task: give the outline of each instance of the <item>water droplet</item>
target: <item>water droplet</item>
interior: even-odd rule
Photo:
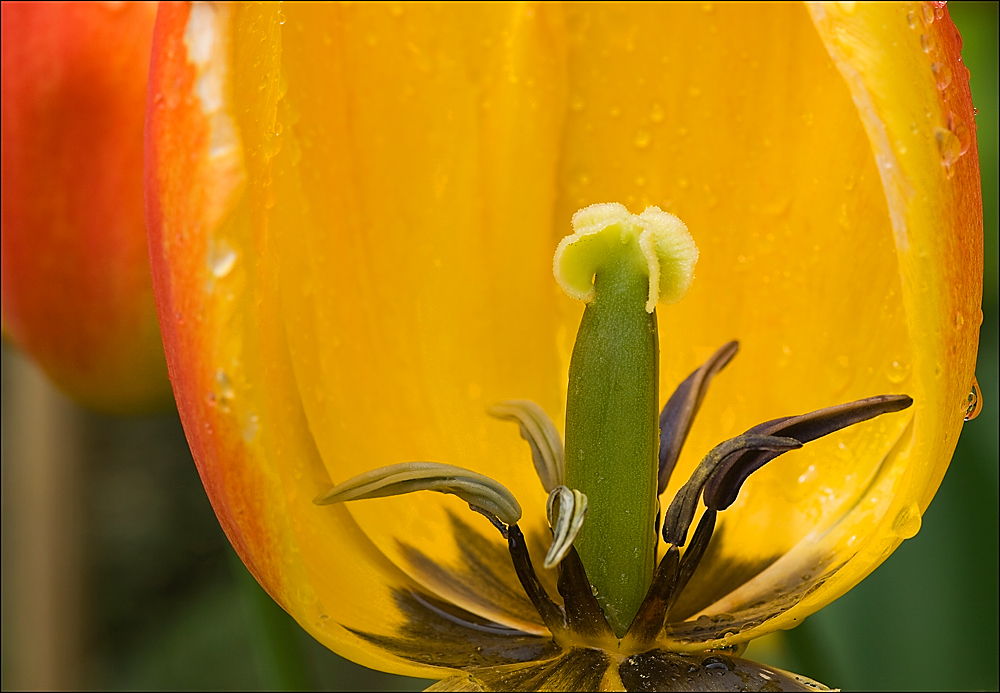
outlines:
[[[952,83],[952,72],[950,68],[946,63],[940,62],[933,62],[931,68],[935,77],[937,86],[939,90],[945,90]]]
[[[901,383],[908,377],[910,369],[910,365],[903,362],[903,359],[893,359],[886,365],[885,374],[888,380],[895,384]]]
[[[243,429],[242,434],[244,441],[248,443],[252,442],[256,436],[259,429],[259,417],[255,414],[249,414],[246,419]]]
[[[638,130],[633,140],[633,143],[637,148],[642,149],[646,148],[651,142],[651,134],[645,130]]]
[[[927,34],[921,34],[921,44],[922,48],[925,53],[930,53],[934,49],[935,45],[934,39],[931,35]]]
[[[235,392],[227,373],[221,368],[216,371],[216,382],[219,390],[216,396],[216,401],[218,406],[221,411],[226,412],[230,412],[230,406],[235,397]]]
[[[702,666],[707,670],[722,673],[730,671],[730,667],[726,657],[720,656],[711,656],[702,660]]]
[[[968,128],[961,117],[956,112],[949,112],[948,119],[948,129],[955,134],[959,141],[960,145],[960,156],[965,154],[968,150],[971,144],[971,139]]]
[[[280,12],[279,11],[277,16],[279,25],[284,25],[286,21],[286,17],[285,17],[284,13]]]
[[[982,409],[982,396],[980,388],[977,381],[974,376],[971,389],[966,401],[962,404],[965,411],[964,421],[968,422],[976,418],[980,413]]]
[[[946,170],[946,176],[950,179],[954,174],[953,166],[962,155],[962,145],[960,139],[955,133],[948,129],[939,127],[935,127],[934,131],[942,164]]]
[[[935,18],[933,8],[927,3],[923,3],[922,9],[923,17],[925,24],[930,25],[932,24]]]
[[[818,474],[816,466],[811,464],[803,474],[798,477],[798,482],[801,484],[805,484],[817,478]]]
[[[915,536],[919,531],[922,523],[919,507],[916,503],[912,503],[901,510],[893,522],[892,527],[892,532],[902,539],[909,539]]]
[[[678,180],[678,185],[683,191],[683,189],[687,189],[689,187],[689,183],[687,179],[683,178],[682,178]]]
[[[938,19],[942,19],[944,15],[943,7],[939,4],[936,4],[934,11],[935,17]]]
[[[220,239],[211,245],[208,263],[211,273],[217,278],[222,278],[228,275],[235,265],[238,255],[237,251],[224,239]]]
[[[907,15],[908,26],[912,29],[916,29],[918,25],[918,20],[914,12],[909,12]]]
[[[650,112],[650,120],[655,123],[663,122],[664,117],[664,111],[662,106],[658,103],[654,103]]]

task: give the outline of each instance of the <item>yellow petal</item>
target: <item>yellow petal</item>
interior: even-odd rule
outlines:
[[[713,565],[740,569],[744,579],[771,565],[740,592],[702,594],[712,615],[740,607],[751,593],[786,608],[781,579],[829,554],[819,571],[849,563],[787,613],[748,633],[787,625],[842,593],[871,570],[909,532],[940,479],[956,439],[978,331],[975,217],[961,195],[972,186],[974,155],[957,159],[947,179],[932,126],[942,122],[942,100],[927,101],[925,55],[902,10],[855,8],[856,27],[835,17],[829,31],[802,5],[452,5],[294,5],[235,8],[210,22],[215,42],[205,49],[183,14],[172,45],[182,66],[190,53],[207,56],[185,83],[161,77],[157,87],[200,112],[201,130],[181,126],[149,136],[152,143],[188,138],[150,164],[161,177],[153,206],[164,210],[153,242],[162,320],[184,319],[168,331],[168,357],[206,486],[238,549],[279,601],[323,642],[354,659],[396,671],[415,671],[336,624],[387,633],[400,626],[391,588],[419,584],[483,616],[540,633],[538,622],[506,598],[484,599],[420,560],[469,576],[470,552],[456,536],[460,516],[481,556],[503,556],[503,542],[457,500],[432,494],[357,502],[348,509],[312,506],[314,495],[356,474],[389,464],[427,460],[466,467],[495,478],[518,497],[529,537],[543,534],[545,493],[534,477],[530,451],[513,428],[487,416],[487,406],[512,397],[537,401],[561,428],[567,367],[581,307],[560,293],[550,274],[552,253],[577,208],[616,201],[635,213],[653,204],[684,219],[701,252],[695,281],[684,303],[661,309],[661,398],[726,340],[740,339],[741,354],[714,382],[673,476],[671,494],[713,445],[763,420],[876,394],[907,392],[917,401],[913,411],[870,422],[786,455],[755,476],[723,519]],[[857,89],[823,39],[846,25],[873,47],[855,69],[887,98],[859,111]],[[236,394],[225,419],[199,404],[222,369]],[[906,141],[907,157],[897,144],[898,115],[927,107],[935,116]],[[882,120],[901,173],[886,179],[877,121]],[[238,259],[219,277],[212,261],[231,252]],[[228,435],[229,448],[214,443],[203,422]],[[250,498],[261,518],[239,514]]]

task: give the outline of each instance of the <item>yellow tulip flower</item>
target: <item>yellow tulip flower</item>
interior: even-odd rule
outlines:
[[[397,673],[443,680],[442,687],[654,689],[680,685],[806,686],[811,682],[738,658],[748,640],[795,624],[849,590],[915,532],[949,462],[968,409],[981,313],[982,222],[973,112],[957,31],[938,3],[704,4],[636,5],[164,5],[155,33],[147,115],[146,186],[154,282],[174,392],[205,487],[232,543],[262,586],[319,641],[360,664]],[[585,307],[563,294],[552,275],[552,257],[578,209],[610,201],[635,214],[654,206],[683,219],[698,249],[697,277],[683,302],[659,308],[657,405],[701,412],[664,439],[684,443],[658,489],[667,540],[657,539],[653,555],[679,562],[683,589],[654,604],[662,573],[624,576],[652,586],[634,624],[592,594],[573,542],[586,499],[558,484],[573,342]],[[718,444],[743,433],[780,438],[788,452],[759,470],[749,462],[690,490]],[[838,405],[883,395],[909,408],[806,441],[789,428],[848,411]],[[455,495],[419,493],[379,498],[399,488],[445,490]],[[677,534],[698,524],[687,550]],[[550,520],[561,547],[552,561]],[[498,526],[469,511],[471,501]]]

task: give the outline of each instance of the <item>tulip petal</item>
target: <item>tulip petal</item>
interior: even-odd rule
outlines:
[[[350,627],[385,637],[397,636],[409,621],[394,596],[418,587],[374,547],[344,507],[316,507],[310,500],[333,485],[309,436],[286,436],[285,431],[307,431],[277,305],[256,300],[275,279],[266,266],[246,259],[273,252],[273,242],[250,222],[262,198],[252,193],[262,180],[252,174],[263,163],[258,155],[226,140],[236,132],[226,109],[210,110],[213,94],[226,94],[228,74],[210,74],[229,61],[211,60],[213,52],[241,51],[246,45],[229,45],[230,7],[165,6],[158,19],[150,88],[150,125],[147,131],[147,179],[153,268],[169,364],[184,425],[207,491],[227,535],[250,570],[272,596],[321,642],[361,663],[402,674],[437,677],[441,669],[422,665],[377,648]],[[220,273],[215,258],[222,242],[239,255]],[[265,374],[256,381],[247,373]]]
[[[152,202],[154,267],[172,374],[204,481],[228,534],[256,575],[305,627],[340,653],[395,671],[414,671],[398,653],[365,650],[360,634],[398,639],[407,620],[393,594],[430,592],[492,623],[540,633],[538,622],[508,601],[476,597],[503,569],[478,574],[453,519],[467,511],[458,500],[430,494],[366,501],[347,509],[310,506],[316,493],[373,468],[418,459],[465,467],[499,480],[521,503],[526,536],[544,536],[544,501],[527,448],[485,412],[488,404],[510,398],[533,399],[560,425],[573,340],[582,307],[560,294],[549,272],[552,252],[577,208],[617,201],[634,212],[654,204],[684,220],[700,249],[697,277],[685,302],[660,309],[661,392],[668,393],[722,343],[739,338],[742,355],[712,383],[666,490],[669,499],[716,443],[765,420],[879,394],[907,392],[915,410],[855,426],[788,454],[754,475],[720,520],[702,565],[735,574],[703,594],[705,620],[668,625],[667,643],[683,650],[739,640],[790,624],[846,591],[912,532],[949,459],[962,419],[947,416],[971,380],[981,253],[970,190],[974,155],[940,165],[939,141],[952,141],[921,123],[902,152],[897,113],[929,109],[947,124],[939,92],[926,102],[926,54],[899,9],[856,7],[850,40],[876,47],[844,58],[827,46],[823,18],[799,5],[426,6],[292,4],[278,7],[220,8],[212,41],[192,29],[195,11],[171,10],[163,21],[158,87],[184,103],[152,105],[149,138]],[[887,176],[877,120],[884,122],[900,173]],[[484,533],[478,556],[503,556],[504,542]],[[859,108],[858,85],[896,99]],[[899,66],[884,68],[881,60],[905,33]],[[953,78],[951,103],[966,109],[967,84]],[[206,392],[227,393],[227,413],[208,405]],[[957,49],[942,40],[945,61],[957,70]],[[467,576],[469,584],[458,588],[447,574]],[[862,77],[845,80],[845,63]]]
[[[902,283],[899,292],[910,338],[919,340],[920,348],[912,351],[912,362],[894,361],[885,373],[890,382],[913,396],[915,410],[892,449],[858,488],[854,501],[840,505],[842,515],[833,522],[819,523],[786,554],[762,555],[757,562],[723,549],[734,523],[725,523],[715,544],[715,560],[702,563],[706,571],[738,573],[741,578],[719,581],[729,585],[754,578],[700,613],[705,618],[729,621],[717,629],[702,628],[698,643],[729,634],[722,642],[739,642],[777,628],[788,627],[841,595],[882,562],[903,539],[913,536],[949,462],[964,418],[963,405],[972,382],[978,338],[982,273],[982,221],[974,130],[961,130],[960,123],[973,123],[967,71],[960,63],[960,39],[945,10],[934,3],[884,6],[823,4],[812,6],[813,19],[852,95],[871,142],[885,192]],[[963,144],[949,154],[940,143],[952,141],[941,131],[949,129]],[[800,481],[822,478],[822,467],[804,469]],[[764,611],[749,605],[769,603]],[[956,75],[945,83],[941,73]]]
[[[521,523],[527,533],[545,531],[545,493],[533,478],[531,451],[486,411],[492,403],[516,397],[532,400],[554,416],[561,412],[563,396],[553,336],[557,287],[551,277],[555,175],[563,97],[548,86],[561,83],[560,31],[550,9],[515,6],[460,7],[443,14],[430,6],[406,6],[397,17],[389,5],[296,5],[283,8],[285,31],[295,38],[282,45],[280,70],[286,86],[258,141],[263,144],[281,125],[281,148],[272,158],[274,207],[269,222],[279,246],[281,311],[310,432],[335,483],[378,466],[419,459],[466,467],[497,479],[529,509]],[[458,566],[462,552],[452,535],[450,513],[463,512],[460,504],[434,497],[414,496],[356,504],[349,510],[380,549],[417,579],[422,579],[405,558],[400,541],[447,565]],[[461,605],[496,620],[504,617],[455,595]],[[248,70],[245,78],[256,87],[259,73]],[[499,551],[506,546],[489,532]]]
[[[149,53],[156,8],[152,3],[2,3],[2,334],[35,359],[59,387],[77,401],[100,411],[131,414],[170,407],[171,397],[153,298],[143,215],[142,166],[143,115]]]

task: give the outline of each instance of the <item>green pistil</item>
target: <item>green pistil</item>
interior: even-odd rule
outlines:
[[[655,314],[644,310],[649,291],[648,271],[636,238],[631,239],[597,271],[594,296],[584,312],[570,366],[566,427],[566,484],[585,493],[591,502],[587,518],[574,544],[586,569],[589,580],[611,626],[619,637],[623,636],[645,596],[653,576],[654,564],[658,439],[658,339]]]
[[[676,302],[688,291],[698,252],[682,221],[653,207],[635,216],[619,204],[601,204],[582,209],[573,217],[574,234],[564,239],[557,250],[554,263],[555,277],[568,295],[587,302],[570,364],[565,437],[565,485],[584,494],[590,503],[586,519],[574,544],[595,594],[613,631],[622,638],[642,603],[653,578],[656,538],[659,427],[658,422],[658,339],[655,307],[658,302]]]

